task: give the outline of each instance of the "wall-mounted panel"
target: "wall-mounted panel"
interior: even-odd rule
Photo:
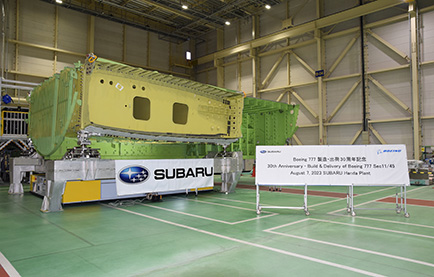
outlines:
[[[87,52],[87,32],[89,16],[72,10],[60,7],[58,10],[58,48],[75,52],[86,54]]]
[[[131,63],[138,65],[147,66],[147,44],[148,32],[137,28],[129,27],[131,26],[126,26],[126,54],[125,61]]]
[[[53,75],[53,54],[51,51],[21,46],[19,47],[18,66],[18,71],[25,73],[31,74],[35,74],[43,76],[49,76]]]
[[[406,60],[386,46],[377,39],[370,35],[368,35],[368,58],[369,62],[368,71],[390,68],[408,64]],[[372,29],[373,32],[395,48],[405,55],[409,56],[409,37],[410,35],[407,21],[403,21],[390,25],[388,25]]]
[[[319,134],[318,131],[318,127],[309,127],[307,128],[298,128],[298,129],[295,134],[300,140],[301,141],[303,145],[317,145],[318,143],[318,138]],[[294,139],[292,141],[293,145],[296,145],[296,143]],[[300,123],[298,123],[296,124],[300,125]]]
[[[345,125],[343,126],[330,126],[328,127],[327,136],[327,141],[329,145],[348,145],[356,134],[357,134],[361,127],[361,125]]]
[[[123,29],[122,25],[114,22],[99,18],[95,18],[95,54],[101,57],[118,61],[122,61],[123,45]]]
[[[344,76],[344,75],[360,73],[361,69],[360,58],[360,37],[354,43],[346,55],[344,56],[330,76],[331,77]],[[356,34],[351,34],[346,36],[330,39],[325,40],[325,57],[327,68],[327,72],[335,62],[350,42],[355,38]]]
[[[252,62],[250,61],[246,61],[241,63],[241,76],[242,74],[241,83],[241,90],[248,94],[251,94],[253,90],[252,89],[253,80],[252,77]]]
[[[259,36],[263,36],[282,30],[282,21],[286,19],[286,4],[285,2],[281,3],[281,4],[273,6],[270,10],[265,10],[265,8],[263,12],[260,16],[260,31]]]
[[[343,122],[362,121],[362,95],[361,84],[359,84],[348,99],[342,106],[331,120],[331,122]],[[340,80],[327,82],[327,116],[329,117],[341,101],[347,94],[356,82],[357,82],[358,78],[351,78]]]
[[[411,115],[403,109],[380,89],[371,82],[369,86],[370,90],[371,119],[385,119],[407,117]],[[377,74],[373,77],[397,98],[411,109],[411,96],[410,73],[408,70],[399,70],[385,73]]]
[[[150,66],[152,67],[159,68],[167,70],[169,70],[169,55],[170,51],[169,42],[164,40],[159,39],[158,35],[154,33],[149,33],[150,37]]]
[[[421,57],[421,61],[430,61],[434,60],[434,27],[433,29],[434,23],[434,11],[426,13],[425,13],[421,15],[421,22],[420,26],[421,32],[420,30],[421,37],[420,41]]]
[[[319,105],[317,100],[318,96],[318,93],[316,85],[312,85],[308,86],[300,87],[293,89],[314,112],[318,114]],[[300,104],[299,115],[297,123],[299,125],[311,124],[315,124],[319,121],[301,104],[299,100],[292,96],[292,101],[296,104]]]
[[[422,67],[421,74],[421,112],[422,116],[434,116],[434,107],[433,109],[434,103],[434,64],[430,64]],[[434,123],[432,120],[428,123],[432,124]]]
[[[19,35],[19,40],[36,44],[52,47],[54,46],[55,6],[45,3],[41,1],[31,1],[28,0],[24,1],[20,1],[19,22],[19,26],[20,30]]]
[[[269,82],[267,88],[281,87],[283,83],[284,85],[288,84],[287,63],[286,64],[287,58],[286,54],[283,59],[280,60],[281,54],[277,54],[273,55],[269,55],[261,58],[260,66],[261,64],[261,84],[269,74],[272,68],[273,68],[277,61],[281,60],[277,68],[271,76]]]

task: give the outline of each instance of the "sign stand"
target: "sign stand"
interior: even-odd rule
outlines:
[[[382,185],[385,186],[395,186],[397,190],[400,188],[400,193],[397,191],[395,194],[395,200],[396,208],[394,209],[389,209],[367,208],[355,208],[353,198],[354,200],[354,186],[364,186],[362,185],[358,185],[352,184],[348,186],[347,203],[347,212],[351,214],[352,216],[356,216],[355,210],[395,210],[397,214],[400,214],[403,209],[404,211],[404,217],[408,218],[410,215],[407,211],[407,200],[406,193],[407,193],[405,184],[389,185]],[[381,185],[363,185],[366,186],[383,186]],[[398,199],[398,194],[400,194],[400,195]]]
[[[307,205],[307,186],[338,186],[347,187],[347,212],[355,217],[354,194],[354,186],[396,187],[395,202],[397,208],[380,210],[394,210],[399,214],[403,209],[405,218],[410,216],[407,210],[406,186],[410,186],[408,171],[405,145],[362,145],[358,146],[350,145],[317,145],[313,146],[256,146],[256,211],[259,216],[263,208],[286,209],[303,209],[306,215],[310,215]],[[304,205],[300,207],[278,206],[260,206],[260,186],[304,186]],[[400,188],[400,204],[398,197],[398,188]],[[377,208],[356,208],[361,209],[374,210]]]
[[[278,185],[281,186],[304,186],[304,205],[301,207],[280,206],[261,206],[260,203],[260,199],[259,186],[275,186],[273,185],[262,185],[256,184],[256,211],[257,215],[261,215],[262,208],[284,209],[303,209],[305,213],[306,217],[310,215],[310,212],[308,211],[307,202],[307,188],[308,184],[300,184],[292,185],[294,184],[286,185]]]

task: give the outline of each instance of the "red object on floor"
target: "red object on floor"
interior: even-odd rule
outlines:
[[[4,270],[4,269],[0,264],[0,277],[9,277],[8,273]]]
[[[251,175],[252,177],[256,177],[255,166],[255,164],[253,164],[252,174]]]
[[[429,207],[434,207],[434,201],[430,200],[415,199],[411,199],[407,198],[407,204],[412,205],[424,206]],[[376,201],[378,202],[395,203],[395,197],[388,197],[386,198],[384,198]],[[398,199],[399,201],[400,204],[400,199]]]

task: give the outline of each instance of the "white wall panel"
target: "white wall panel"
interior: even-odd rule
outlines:
[[[33,1],[27,0],[25,1],[20,1],[20,9],[19,13],[20,21],[20,32],[19,39],[23,41],[42,45],[47,46],[53,47],[54,45],[55,7],[52,5],[45,3],[41,1]]]
[[[83,59],[84,58],[75,56],[62,53],[58,53],[57,56],[56,72],[58,73],[66,67],[73,67],[73,64],[79,61],[83,62]]]
[[[169,69],[169,42],[162,40],[158,39],[158,35],[154,33],[149,33],[150,37],[150,66],[167,70]]]
[[[433,146],[434,144],[434,120],[432,119],[428,119],[430,120],[423,120],[422,123],[422,131],[423,137],[421,146],[422,145],[429,146]]]
[[[122,56],[123,50],[122,51],[123,39],[123,30],[122,25],[114,22],[99,18],[95,18],[95,54],[98,56],[109,59],[120,61],[122,60]]]
[[[18,65],[18,71],[25,73],[32,74],[36,74],[44,76],[51,76],[53,73],[53,53],[49,51],[33,48],[20,46],[19,48]]]
[[[235,64],[231,64],[233,65],[226,66],[224,70],[225,76],[225,78],[224,87],[228,89],[237,90],[238,86],[238,77],[237,79],[238,74],[237,65]]]
[[[289,1],[289,5],[290,16],[293,17],[293,25],[298,25],[316,19],[316,1],[296,0],[293,0]],[[306,4],[304,7],[302,6]]]
[[[434,46],[433,48],[434,42],[434,12],[428,12],[430,13],[425,13],[421,15],[421,22],[420,26],[421,30],[420,35],[421,33],[421,38],[420,43],[421,47],[421,61],[433,61],[434,59]]]
[[[241,63],[241,72],[242,76],[241,81],[241,90],[248,94],[252,93],[252,87],[253,83],[252,78],[252,62],[250,61],[246,61]]]
[[[421,116],[434,116],[434,107],[433,109],[434,101],[434,64],[430,64],[432,65],[427,65],[422,67],[421,82]],[[434,124],[434,121],[428,121],[429,124]]]
[[[286,63],[287,59],[287,56],[285,56],[280,63],[277,70],[274,73],[271,79],[267,88],[281,87],[282,86],[287,85],[288,81],[287,72],[287,67]],[[264,81],[267,76],[274,65],[281,55],[282,54],[274,54],[276,55],[271,55],[261,58],[261,83]]]
[[[131,26],[126,26],[126,54],[125,61],[131,63],[144,66],[147,65],[147,44],[148,32],[137,28],[129,27]]]
[[[333,72],[330,76],[331,77],[341,76],[351,74],[360,73],[361,69],[360,58],[360,38],[359,38],[340,62]],[[325,54],[326,64],[327,70],[331,67],[343,51],[347,46],[350,41],[356,36],[354,34],[349,35],[332,39],[327,39],[325,42]]]
[[[224,48],[228,48],[237,44],[237,22],[232,22],[234,23],[228,26],[226,25],[224,28]]]
[[[241,34],[240,43],[241,43],[252,40],[252,20],[249,18],[250,19],[240,20],[238,24],[240,24],[240,36]]]
[[[290,74],[291,84],[298,84],[310,82],[315,81],[315,77],[307,70],[303,66],[303,65],[299,63],[293,55],[292,54],[290,59],[291,67],[290,71],[291,70]]]
[[[369,55],[368,60],[369,62],[368,71],[389,68],[407,64],[409,63],[397,54],[385,46],[376,39],[371,36],[368,36],[368,53]],[[390,25],[388,25],[373,29],[372,31],[386,41],[405,54],[409,56],[409,37],[410,35],[407,20]]]
[[[324,6],[324,16],[327,16],[348,9],[352,8],[359,5],[359,0],[335,0],[331,1],[327,1],[325,5]]]
[[[87,32],[88,20],[89,16],[84,14],[80,13],[64,8],[58,8],[58,48],[80,53],[87,54]]]
[[[318,100],[317,102],[318,94],[316,85],[310,85],[312,86],[307,86],[293,89],[309,106],[312,110],[318,113]],[[297,120],[298,125],[310,124],[314,124],[318,122],[316,118],[314,118],[312,114],[302,105],[300,103],[293,95],[292,97],[292,102],[297,103],[295,104],[300,104],[299,117],[298,122]]]
[[[316,127],[311,127],[307,128],[298,128],[298,129],[295,134],[299,138],[303,145],[317,145],[318,143],[318,135],[319,137],[318,128]],[[296,143],[293,139],[293,145],[296,145]],[[299,121],[298,120],[297,125],[300,125]]]
[[[411,115],[407,112],[387,96],[376,86],[372,83],[370,83],[370,97],[371,119],[386,119],[395,118],[408,117]],[[399,70],[375,75],[374,78],[378,81],[391,92],[400,100],[409,107],[411,108],[411,96],[410,73],[408,70]]]
[[[335,115],[330,122],[339,122],[358,121],[362,121],[362,99],[361,84],[359,84],[355,91],[354,91],[349,98]],[[330,116],[337,106],[356,82],[358,78],[353,78],[349,79],[345,79],[337,81],[333,81],[327,82],[327,116]]]
[[[273,6],[270,10],[265,10],[264,8],[264,12],[260,15],[260,36],[264,36],[281,30],[282,28],[282,20],[286,20],[286,4],[285,2],[278,5]]]
[[[329,145],[348,145],[356,134],[360,129],[362,125],[346,125],[344,126],[329,126],[327,132],[327,141]]]
[[[408,121],[404,122],[400,122],[384,123],[373,124],[373,126],[379,133],[384,140],[389,144],[406,144],[407,152],[407,156],[410,160],[413,155],[413,148],[412,127],[412,123]],[[372,135],[371,141],[375,143],[379,143],[377,139]]]

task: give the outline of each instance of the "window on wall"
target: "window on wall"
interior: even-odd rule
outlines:
[[[186,104],[178,103],[174,103],[173,106],[173,122],[176,124],[181,124],[185,125],[187,123],[188,117],[188,107]]]
[[[133,101],[133,116],[135,119],[142,120],[149,120],[150,118],[150,101],[148,98],[140,97],[135,97]]]

